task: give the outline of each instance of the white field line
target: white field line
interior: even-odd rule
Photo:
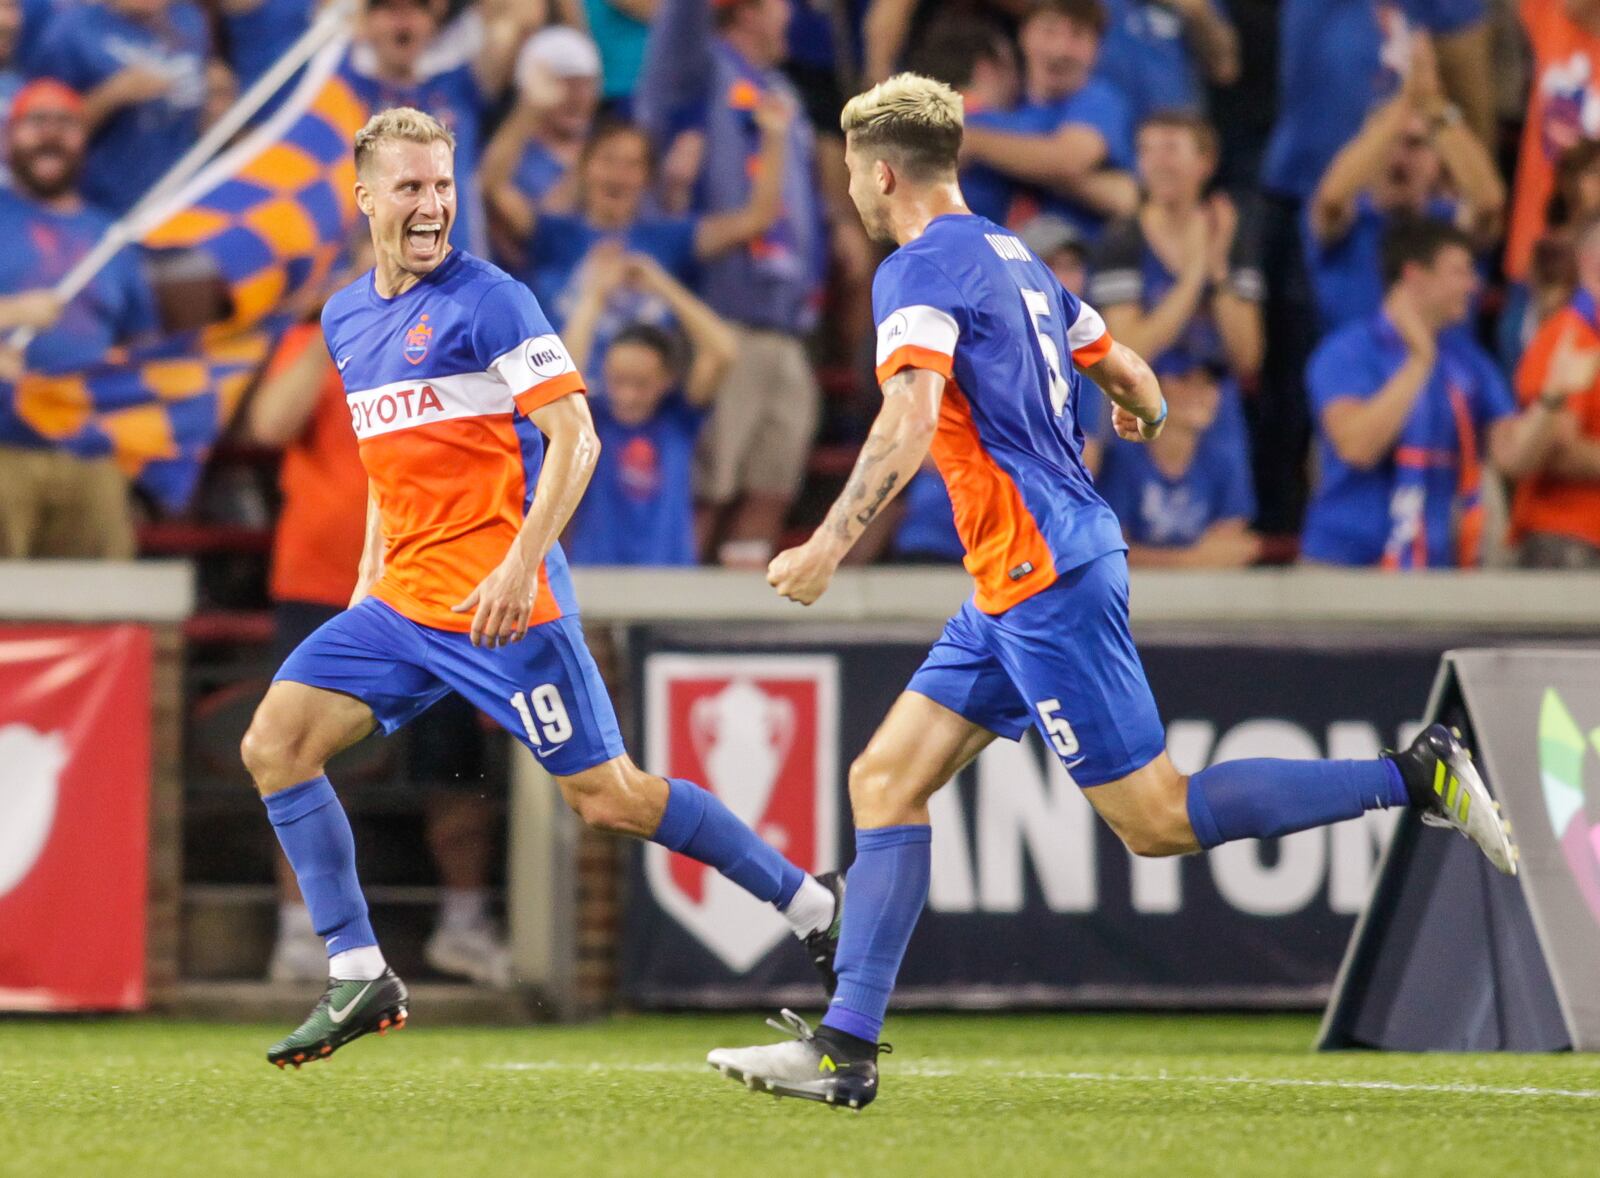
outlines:
[[[1160,1084],[1294,1088],[1503,1097],[1519,1097],[1600,1100],[1600,1089],[1578,1089],[1460,1084],[1280,1077],[1193,1075],[1162,1072],[1149,1074],[1036,1070],[1019,1068],[998,1060],[978,1060],[958,1067],[893,1063],[888,1066],[895,1075],[929,1078],[948,1078],[980,1071],[1000,1071],[1015,1079],[1052,1082]],[[581,1063],[551,1060],[488,1063],[490,1069],[512,1071],[603,1073],[618,1072],[645,1074],[699,1074],[706,1070],[704,1065],[658,1062]]]

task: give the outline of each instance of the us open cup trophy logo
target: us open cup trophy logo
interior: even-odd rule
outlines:
[[[42,733],[27,724],[0,725],[0,764],[6,767],[0,782],[0,897],[12,891],[27,877],[43,853],[54,824],[59,794],[60,775],[69,760],[68,744],[61,733]]]
[[[835,867],[838,805],[837,664],[831,656],[763,656],[659,654],[646,660],[647,762],[654,771],[689,779],[712,790],[741,820],[808,873]],[[790,935],[781,916],[709,867],[653,844],[646,846],[646,877],[654,899],[733,972],[745,973]]]
[[[1539,727],[1539,753],[1541,785],[1547,814],[1564,859],[1593,917],[1600,923],[1600,764],[1593,765],[1586,788],[1584,771],[1591,752],[1600,758],[1600,726],[1585,734],[1555,688],[1548,688],[1543,695]]]

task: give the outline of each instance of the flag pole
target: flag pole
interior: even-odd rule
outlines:
[[[97,244],[54,285],[53,294],[63,306],[82,291],[119,251],[137,239],[153,211],[192,180],[304,64],[346,30],[360,0],[333,0],[279,59],[239,97],[224,114],[127,213],[109,227]],[[36,334],[33,328],[24,327],[13,331],[5,343],[17,349],[25,348]]]

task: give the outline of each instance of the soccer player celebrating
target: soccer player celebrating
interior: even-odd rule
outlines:
[[[852,197],[871,236],[899,247],[877,270],[873,299],[883,403],[846,488],[811,539],[773,559],[767,578],[782,596],[808,606],[823,594],[842,558],[887,501],[911,479],[930,449],[949,490],[976,593],[949,624],[849,773],[857,847],[835,964],[838,986],[819,1030],[785,1010],[794,1039],[777,1045],[712,1051],[708,1063],[751,1088],[859,1108],[876,1097],[878,1039],[896,974],[928,892],[930,868],[929,798],[997,736],[1018,739],[1030,724],[1039,730],[1095,808],[1136,855],[1163,856],[1196,852],[1234,839],[1272,837],[1357,816],[1366,809],[1410,805],[1471,838],[1502,872],[1515,872],[1515,849],[1463,745],[1442,726],[1429,727],[1406,751],[1370,761],[1241,760],[1182,775],[1167,756],[1163,728],[1129,633],[1125,544],[1115,516],[1095,492],[1081,461],[1080,369],[1114,401],[1113,427],[1125,440],[1148,441],[1160,434],[1167,409],[1146,361],[1108,336],[1099,313],[1063,289],[1050,270],[1010,232],[968,210],[955,177],[963,127],[961,98],[940,82],[903,73],[850,100],[842,114]]]
[[[497,268],[448,244],[456,209],[452,136],[438,121],[412,108],[377,113],[355,137],[356,200],[370,224],[376,267],[327,301],[322,317],[324,336],[344,383],[370,489],[366,544],[351,607],[309,636],[282,665],[243,740],[242,753],[330,956],[330,982],[302,1026],[267,1051],[279,1067],[323,1058],[359,1035],[405,1025],[408,991],[380,953],[356,874],[352,830],[323,768],[329,758],[379,727],[391,733],[454,689],[525,742],[555,779],[569,805],[593,828],[650,839],[702,861],[782,911],[830,985],[841,885],[811,878],[764,842],[705,788],[644,773],[626,756],[610,701],[582,635],[566,563],[556,540],[591,478],[599,448],[581,377],[530,291]]]

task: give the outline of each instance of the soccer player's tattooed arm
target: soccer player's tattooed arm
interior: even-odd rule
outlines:
[[[890,500],[904,488],[927,456],[937,427],[946,377],[929,369],[905,368],[886,379],[882,384],[883,402],[845,488],[818,529],[805,544],[778,554],[769,565],[768,582],[784,597],[806,606],[822,596],[843,557]]]
[[[363,548],[358,569],[358,578],[348,606],[352,608],[368,595],[384,572],[384,541],[381,516],[376,497],[369,484],[369,491]]]
[[[1083,370],[1113,401],[1112,424],[1118,436],[1131,441],[1149,441],[1161,433],[1162,396],[1157,378],[1142,357],[1121,343],[1113,342],[1105,356]]]
[[[524,637],[537,593],[539,567],[576,509],[590,480],[599,455],[600,445],[585,395],[575,391],[529,412],[528,418],[546,437],[546,451],[537,482],[533,502],[505,558],[454,610],[462,613],[474,611],[470,637],[474,645],[495,647],[515,642]]]

